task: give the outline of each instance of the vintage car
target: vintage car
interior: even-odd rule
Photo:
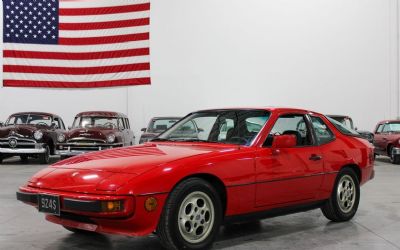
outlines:
[[[284,108],[236,108],[199,111],[191,113],[152,141],[141,145],[86,154],[61,161],[35,174],[17,193],[17,199],[38,208],[40,212],[46,213],[46,220],[61,225],[73,232],[91,231],[132,236],[142,236],[155,232],[167,249],[203,249],[211,246],[221,224],[258,219],[311,209],[321,208],[324,215],[330,220],[336,222],[349,221],[356,213],[360,199],[360,186],[374,177],[374,153],[372,145],[339,123],[320,114],[304,110]],[[199,129],[183,138],[182,128],[196,124]],[[302,122],[306,123],[305,131],[296,131],[297,125]]]
[[[38,112],[26,112],[20,113],[12,114],[0,128],[0,164],[4,158],[15,156],[20,156],[22,161],[27,161],[29,157],[38,158],[41,164],[45,164],[49,163],[49,157],[55,153],[55,144],[58,134],[65,132],[65,126],[62,118],[54,114]]]
[[[360,130],[356,127],[354,125],[352,118],[348,116],[342,115],[326,115],[329,117],[341,123],[345,126],[353,130],[357,131],[360,135],[371,143],[373,143],[374,139],[374,135],[372,132]]]
[[[141,130],[143,133],[140,138],[139,143],[140,144],[147,142],[151,140],[160,134],[168,129],[178,121],[182,118],[180,117],[154,117],[156,118],[152,118],[147,127],[148,128],[142,128]]]
[[[103,111],[91,111],[89,112],[83,112],[76,115],[72,126],[67,132],[58,134],[56,145],[56,154],[57,154],[64,158],[88,152],[114,148],[119,147],[129,146],[134,144],[134,135],[130,127],[130,123],[128,117],[122,113]]]
[[[400,120],[389,120],[383,121],[378,123],[375,130],[374,141],[375,150],[375,154],[378,155],[389,156],[393,164],[400,164]]]

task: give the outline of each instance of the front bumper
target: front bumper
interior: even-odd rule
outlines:
[[[392,153],[395,155],[400,155],[400,148],[398,147],[393,147],[392,149]]]
[[[120,196],[91,194],[73,193],[33,188],[24,186],[20,188],[19,192],[17,192],[17,199],[27,204],[38,207],[38,194],[58,195],[60,198],[60,207],[61,211],[60,215],[46,214],[46,220],[56,224],[74,228],[102,233],[106,233],[133,236],[142,236],[150,234],[156,229],[162,209],[168,194],[162,194],[131,196]],[[107,200],[120,200],[124,199],[124,213],[118,214],[95,212],[99,207],[97,202]],[[155,211],[151,212],[147,212],[144,208],[144,204],[146,200],[150,196],[157,199],[159,205]]]
[[[56,155],[65,156],[74,156],[79,155],[85,153],[110,149],[118,147],[122,147],[123,145],[122,143],[106,144],[81,144],[75,143],[77,144],[57,144],[56,147],[55,153]]]
[[[17,143],[15,147],[11,147],[8,142],[0,142],[0,154],[9,154],[13,155],[30,154],[42,154],[46,152],[46,148],[44,148],[44,144],[42,143],[35,143],[31,142],[25,143]]]

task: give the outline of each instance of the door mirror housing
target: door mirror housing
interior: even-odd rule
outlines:
[[[294,135],[276,135],[278,136],[274,136],[272,147],[272,149],[279,149],[288,148],[292,148],[296,147],[297,143],[296,136]]]
[[[141,130],[142,132],[146,132],[146,128],[142,128]]]
[[[0,127],[4,127],[4,123],[2,122],[0,122]]]

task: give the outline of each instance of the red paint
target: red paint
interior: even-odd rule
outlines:
[[[166,199],[171,191],[180,181],[191,176],[212,176],[219,179],[224,184],[227,195],[226,216],[245,214],[314,201],[325,200],[329,198],[338,172],[344,167],[351,165],[357,168],[361,174],[361,185],[371,178],[373,171],[373,147],[363,139],[342,135],[324,116],[304,110],[280,108],[264,108],[271,112],[271,117],[250,146],[242,146],[212,143],[176,142],[159,142],[87,154],[63,161],[48,168],[35,175],[27,185],[20,189],[24,192],[58,194],[63,198],[82,199],[113,199],[117,197],[125,197],[134,206],[124,213],[134,212],[130,215],[118,220],[113,219],[116,214],[101,214],[101,216],[87,215],[95,224],[77,222],[52,216],[46,216],[49,221],[66,226],[90,229],[100,232],[137,236],[149,234],[155,230]],[[280,149],[263,147],[264,142],[278,117],[285,114],[310,114],[321,118],[335,134],[335,140],[323,145]],[[147,197],[156,197],[159,205],[155,212],[145,212],[144,203]],[[77,214],[86,215],[78,211],[69,211]],[[117,181],[119,176],[124,181]]]

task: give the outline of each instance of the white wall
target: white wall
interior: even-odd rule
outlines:
[[[80,90],[13,88],[0,88],[0,120],[4,120],[12,112],[30,110],[54,112],[64,117],[66,123],[71,124],[73,117],[77,112],[87,110],[113,110],[128,113],[137,135],[140,128],[146,125],[151,116],[184,115],[191,111],[204,108],[238,106],[287,106],[302,107],[325,113],[352,115],[359,128],[372,130],[377,120],[398,117],[398,35],[397,13],[397,0],[245,0],[152,0],[151,27],[151,48],[152,86],[146,86]]]

